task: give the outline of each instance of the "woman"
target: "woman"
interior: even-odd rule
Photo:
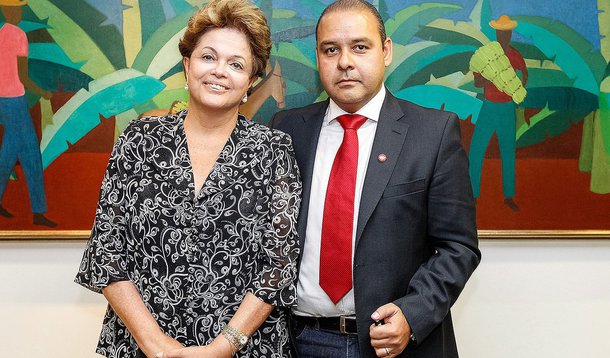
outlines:
[[[294,304],[297,249],[296,225],[301,187],[289,137],[252,122],[238,114],[239,105],[247,99],[247,91],[264,69],[269,57],[271,44],[269,30],[263,13],[245,0],[215,0],[191,18],[179,46],[187,79],[189,106],[186,111],[162,117],[145,117],[131,123],[116,143],[103,182],[95,223],[75,282],[104,294],[109,303],[97,352],[108,357],[170,356],[217,357],[275,357],[290,356],[285,312],[275,308]]]

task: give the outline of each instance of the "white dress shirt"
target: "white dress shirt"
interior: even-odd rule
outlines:
[[[322,224],[326,192],[331,171],[335,156],[342,142],[344,131],[341,125],[335,118],[346,113],[331,99],[324,118],[318,141],[314,165],[304,247],[302,254],[297,291],[298,300],[297,306],[292,309],[294,314],[304,316],[349,316],[355,314],[354,294],[352,289],[335,305],[319,284],[320,253]],[[352,240],[352,269],[358,215],[363,184],[381,110],[386,94],[386,89],[382,86],[381,90],[364,106],[355,113],[367,117],[367,121],[357,130],[358,138],[358,161],[354,202],[354,214]]]

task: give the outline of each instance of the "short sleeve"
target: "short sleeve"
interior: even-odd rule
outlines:
[[[251,283],[250,291],[257,297],[275,306],[288,307],[296,304],[296,292],[297,262],[299,254],[299,243],[297,231],[297,220],[300,206],[301,190],[301,181],[290,137],[277,131],[278,137],[271,144],[271,150],[273,154],[271,180],[266,193],[270,199],[265,233],[262,238],[261,248],[263,264],[257,278]]]
[[[28,51],[28,42],[27,37],[24,31],[17,27],[15,27],[15,34],[14,36],[16,40],[16,52],[15,54],[19,57],[24,57],[28,56],[29,52]]]
[[[75,282],[95,292],[99,292],[114,281],[123,281],[129,279],[127,272],[126,243],[126,191],[127,175],[125,169],[126,158],[123,153],[126,139],[123,134],[115,144],[103,179],[94,222],[90,238],[86,246]]]

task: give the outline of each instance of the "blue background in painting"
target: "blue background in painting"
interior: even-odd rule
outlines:
[[[497,18],[502,14],[508,14],[509,16],[522,15],[529,15],[545,17],[559,21],[571,27],[592,43],[595,49],[600,49],[600,38],[598,20],[598,16],[591,16],[598,13],[596,0],[562,0],[558,1],[540,0],[490,0],[493,18]],[[411,5],[429,2],[448,3],[458,5],[463,7],[463,9],[453,14],[442,16],[456,20],[467,21],[470,13],[476,4],[478,0],[433,0],[423,1],[385,0],[389,11],[392,15],[397,11]]]
[[[598,17],[591,14],[597,14],[597,2],[593,0],[562,0],[558,1],[540,0],[490,0],[493,18],[498,18],[501,14],[516,15],[527,15],[542,16],[559,21],[569,26],[579,33],[592,43],[595,49],[599,49],[599,34]],[[464,8],[452,14],[442,16],[456,20],[467,21],[470,13],[478,0],[386,0],[389,13],[393,15],[397,11],[412,5],[430,2],[453,4],[461,6]],[[317,0],[273,0],[273,7],[279,9],[290,9],[296,11],[299,17],[305,19],[317,19],[319,15],[317,6],[312,6],[312,2]],[[94,0],[85,0],[91,5],[95,7],[108,17],[105,25],[114,25],[122,34],[122,16],[117,16],[126,6],[122,5],[120,0],[107,0],[102,2]],[[175,16],[168,5],[172,0],[164,0],[162,4],[166,12],[164,17],[169,18]],[[332,0],[320,0],[319,4],[329,4]],[[372,0],[373,4],[377,5],[380,0]],[[261,0],[254,1],[259,4]]]
[[[599,49],[599,34],[598,17],[591,14],[597,14],[597,2],[593,0],[562,0],[558,1],[540,0],[490,0],[493,18],[498,18],[501,14],[516,15],[529,15],[545,17],[559,21],[569,26],[579,33],[592,43],[595,49]],[[411,5],[434,2],[439,3],[455,4],[463,7],[463,9],[453,14],[443,16],[454,20],[467,21],[472,10],[476,4],[478,0],[386,0],[389,13],[393,16],[395,12]],[[312,8],[306,5],[306,0],[287,0],[280,2],[274,2],[274,8],[283,8],[295,10],[303,18],[317,19],[319,15],[312,12]],[[333,2],[329,0],[320,1],[326,4]],[[377,6],[378,0],[370,1]]]

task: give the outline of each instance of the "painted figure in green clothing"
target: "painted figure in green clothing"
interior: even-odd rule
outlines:
[[[474,73],[474,82],[475,86],[483,88],[485,97],[475,128],[471,142],[469,155],[470,163],[470,175],[475,198],[480,197],[481,172],[485,153],[494,132],[498,139],[502,165],[502,183],[505,204],[515,211],[520,210],[514,200],[515,192],[515,164],[516,142],[516,121],[515,104],[511,96],[501,91],[490,81],[485,78],[479,73]],[[511,19],[506,15],[501,15],[499,19],[490,21],[490,26],[496,30],[497,39],[515,72],[520,71],[522,75],[522,81],[524,88],[527,81],[528,74],[525,62],[521,54],[514,48],[510,44],[513,29],[517,26],[517,22]]]

